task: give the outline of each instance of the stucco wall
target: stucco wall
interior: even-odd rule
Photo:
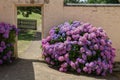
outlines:
[[[17,21],[16,16],[17,16],[17,12],[16,9],[17,11],[17,6],[34,6],[38,5],[36,6],[44,4],[44,0],[35,0],[35,3],[33,4],[30,3],[30,0],[0,0],[0,21],[3,22],[7,22],[13,24],[17,25],[16,24],[16,19]]]
[[[48,35],[49,29],[53,26],[63,23],[64,21],[73,20],[78,20],[91,23],[92,24],[97,27],[101,27],[105,29],[108,34],[110,38],[113,42],[113,46],[117,49],[116,60],[116,61],[120,61],[120,53],[119,55],[120,51],[120,35],[119,37],[120,31],[120,6],[99,6],[95,7],[89,6],[90,7],[86,6],[88,7],[82,6],[64,6],[63,4],[63,0],[50,0],[50,3],[44,6],[44,20],[45,18],[44,23],[44,37],[46,37]]]
[[[0,22],[4,22],[16,25],[17,27],[17,6],[39,6],[43,7],[43,5],[45,2],[45,0],[35,0],[35,3],[34,4],[29,2],[31,1],[29,0],[0,0]],[[14,54],[15,52],[14,56],[17,57],[17,43],[13,46],[15,46],[15,49]],[[16,40],[17,42],[17,37]]]
[[[120,61],[120,43],[120,38],[119,34],[120,30],[120,8],[119,6],[115,7],[116,6],[112,7],[103,6],[105,7],[100,6],[95,7],[89,6],[91,7],[75,6],[64,6],[63,4],[63,0],[49,0],[49,2],[48,4],[44,4],[45,1],[43,0],[36,0],[36,3],[32,4],[30,4],[30,0],[0,0],[0,22],[6,22],[17,25],[16,24],[16,7],[19,6],[42,6],[43,20],[43,25],[42,29],[43,33],[43,38],[47,36],[49,31],[51,27],[62,23],[65,21],[72,20],[78,20],[86,22],[89,22],[95,26],[99,27],[99,26],[104,28],[110,37],[113,42],[113,46],[117,49],[116,61]]]
[[[44,30],[44,35],[43,33],[44,36],[42,37],[46,37],[48,34],[50,28],[54,26],[64,22],[63,18],[64,20],[63,16],[64,18],[63,13],[63,0],[50,0],[49,2],[51,3],[47,4],[44,4],[44,10],[43,8],[44,12],[43,11],[44,15],[43,13],[44,21],[43,19],[44,24],[43,22]]]
[[[106,31],[110,38],[113,42],[113,45],[117,50],[116,60],[119,60],[120,62],[120,35],[119,37],[120,31],[120,7],[82,7],[78,6],[80,7],[64,7],[64,20],[70,20],[70,19],[74,20],[78,20],[91,23],[92,24],[97,27],[102,27]]]

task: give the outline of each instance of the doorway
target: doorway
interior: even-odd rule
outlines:
[[[20,31],[19,32],[17,45],[18,53],[18,57],[20,58],[29,59],[27,58],[32,59],[34,58],[34,59],[39,56],[40,56],[41,52],[40,54],[40,46],[42,34],[42,10],[41,6],[17,6],[17,27],[18,27]]]

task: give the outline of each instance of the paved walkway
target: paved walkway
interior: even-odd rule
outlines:
[[[95,76],[85,75],[80,75],[67,73],[63,73],[49,67],[44,61],[41,57],[41,53],[40,46],[41,42],[37,37],[31,44],[31,45],[27,51],[26,52],[19,55],[19,59],[12,63],[13,64],[8,65],[0,66],[0,80],[120,80],[119,74],[116,75],[115,73],[111,75],[107,75],[106,77]]]

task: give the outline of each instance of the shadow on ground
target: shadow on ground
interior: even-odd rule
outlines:
[[[92,80],[120,80],[120,72],[114,72],[112,74],[107,74],[106,76],[100,76],[100,75],[96,75],[96,74],[85,74],[85,73],[81,73],[81,74],[79,74],[75,72],[70,71],[65,73],[66,76],[68,74],[68,75],[74,76],[74,77],[84,77],[83,79],[78,79],[78,78],[74,80],[83,80],[85,78],[85,80],[91,80],[92,77]],[[54,67],[51,66],[48,67],[54,70],[58,71],[58,69]],[[86,78],[85,77],[86,77]]]
[[[87,80],[119,80],[118,76],[114,75],[114,72],[112,75],[108,75],[105,77],[98,76],[92,75],[81,74],[77,74],[72,72],[64,73],[60,72],[54,68],[49,67],[51,66],[47,67],[49,66],[45,64],[47,63],[43,60],[27,59],[17,59],[16,61],[11,64],[7,65],[0,66],[0,80],[35,80],[36,74],[39,79],[36,80],[41,80],[42,77],[45,80],[84,80],[82,79]],[[34,62],[38,64],[36,65],[40,67],[38,67],[39,69],[40,70],[36,69],[39,70],[36,72],[39,72],[35,74],[34,68],[36,67],[34,66],[33,65]],[[45,79],[46,77],[44,76],[49,76],[47,77],[49,78]],[[49,79],[50,78],[52,79]]]
[[[17,59],[16,61],[11,64],[4,65],[0,66],[0,80],[35,80],[35,76],[34,71],[33,62],[39,62],[44,63],[44,61],[34,60],[21,59]]]

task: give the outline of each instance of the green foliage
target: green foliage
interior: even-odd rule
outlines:
[[[79,57],[80,59],[82,56],[82,54],[79,54],[79,52],[80,46],[78,45],[74,45],[76,44],[72,45],[72,48],[69,52],[70,57],[69,55],[70,60],[75,61],[77,60],[75,59]]]
[[[111,4],[109,3],[113,4],[118,3],[120,2],[117,0],[88,0],[87,3],[96,3],[103,4],[105,3],[108,4],[106,3]]]
[[[39,14],[41,14],[41,8],[39,7],[18,7],[17,10],[18,15],[21,14],[25,17],[29,17],[30,14],[32,14],[32,12]]]
[[[59,28],[56,28],[55,31],[56,34],[58,34],[59,30]]]
[[[69,3],[79,3],[81,1],[77,0],[64,0],[64,4]]]
[[[72,24],[74,22],[71,20],[69,20],[69,23]]]
[[[56,39],[50,40],[49,44],[50,42],[50,44],[54,44],[58,42],[65,42],[63,41],[67,39],[66,38],[61,36]]]
[[[87,0],[83,1],[77,0],[65,0],[64,2],[65,4],[70,3],[87,3],[100,4],[114,4],[119,3],[119,0]]]

